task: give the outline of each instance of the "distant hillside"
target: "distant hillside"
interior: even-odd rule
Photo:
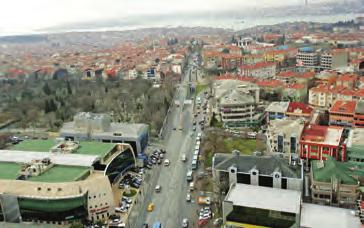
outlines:
[[[47,41],[47,37],[42,35],[19,35],[15,36],[8,36],[0,37],[0,43],[30,43],[39,42],[43,42]]]

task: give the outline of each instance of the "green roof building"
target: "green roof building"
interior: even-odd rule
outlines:
[[[136,166],[136,157],[131,145],[123,143],[105,143],[93,141],[84,141],[80,142],[57,140],[26,140],[5,150],[0,150],[0,222],[42,222],[65,225],[74,220],[102,220],[114,213],[115,201],[112,185],[129,169]]]
[[[311,186],[313,202],[318,203],[332,205],[336,206],[351,207],[355,206],[355,202],[359,195],[359,188],[361,184],[361,181],[364,177],[364,164],[360,164],[352,162],[339,162],[330,157],[325,161],[318,161],[316,160],[311,162]]]

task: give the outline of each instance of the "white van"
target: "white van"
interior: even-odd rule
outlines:
[[[201,132],[197,134],[197,137],[201,138],[202,134]]]
[[[194,182],[190,182],[189,186],[189,190],[192,191],[194,190]]]
[[[198,160],[198,155],[194,155],[193,158],[193,160]]]
[[[194,152],[194,156],[198,156],[199,154],[199,150],[195,150]]]
[[[198,145],[196,145],[195,148],[195,150],[199,150],[200,146]]]
[[[196,147],[197,145],[200,146],[200,141],[197,141],[196,143]]]
[[[187,172],[187,181],[192,181],[193,179],[193,171],[191,170]]]
[[[192,170],[196,170],[197,168],[197,160],[193,160],[192,163],[192,167],[191,165],[192,169]]]

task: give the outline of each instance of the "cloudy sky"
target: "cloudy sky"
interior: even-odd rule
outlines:
[[[27,33],[27,32],[66,24],[90,22],[91,21],[104,20],[133,17],[137,16],[141,18],[146,15],[180,14],[193,13],[201,11],[210,12],[242,8],[292,4],[303,4],[304,0],[288,0],[286,1],[278,0],[185,0],[1,0],[0,29],[0,33]],[[333,0],[314,0],[315,2],[324,1],[335,1]]]

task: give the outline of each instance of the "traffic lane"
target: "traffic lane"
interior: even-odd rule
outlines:
[[[155,205],[155,211],[151,212],[147,217],[147,223],[152,224],[156,221],[161,221],[162,225],[168,227],[174,227],[177,221],[181,219],[179,216],[182,216],[178,211],[180,200],[183,198],[182,195],[185,195],[183,189],[186,189],[186,184],[185,177],[187,170],[187,168],[183,162],[179,162],[179,154],[187,152],[186,145],[190,144],[189,139],[185,137],[181,146],[175,145],[174,144],[174,148],[182,148],[178,151],[181,153],[174,153],[174,157],[170,157],[171,161],[171,166],[167,167],[163,167],[161,171],[158,184],[162,186],[162,191],[159,193],[153,193],[153,202]]]

